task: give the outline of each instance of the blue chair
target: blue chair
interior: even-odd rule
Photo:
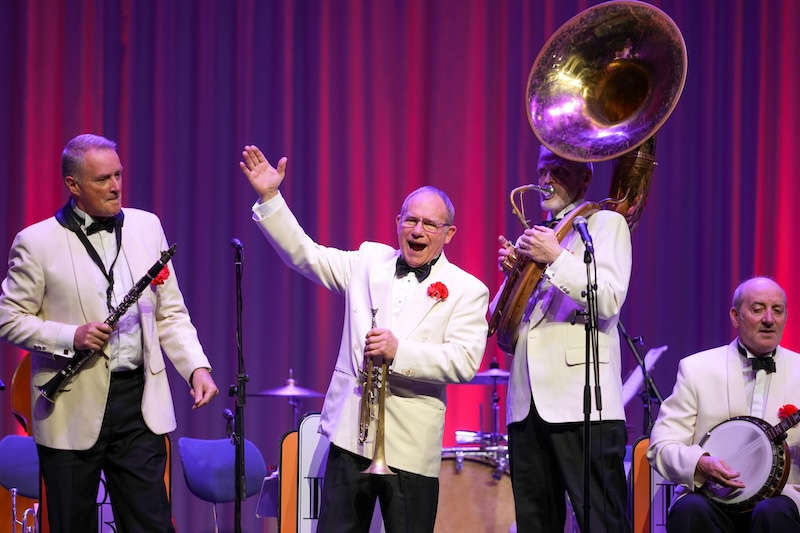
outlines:
[[[206,440],[183,437],[178,440],[179,454],[183,468],[185,481],[189,489],[196,497],[211,503],[215,528],[217,532],[216,504],[235,501],[235,448],[229,439]],[[262,454],[252,442],[245,439],[245,463],[246,497],[259,493],[266,472],[266,466]]]
[[[26,510],[20,522],[17,511],[17,495],[36,500],[39,500],[39,464],[36,446],[32,436],[7,435],[0,442],[0,484],[11,492],[12,531],[16,531],[16,525],[23,526],[27,522],[28,514],[34,510]]]

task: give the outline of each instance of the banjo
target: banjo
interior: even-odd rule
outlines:
[[[712,481],[707,482],[702,489],[707,496],[720,504],[730,511],[745,512],[752,510],[756,503],[769,497],[779,495],[787,480],[791,465],[789,449],[785,441],[786,432],[800,422],[800,411],[796,411],[774,426],[760,418],[749,416],[734,417],[718,424],[708,431],[699,444],[706,451],[713,456],[721,458],[734,470],[740,472],[739,480],[745,483],[745,488],[734,488],[726,487]]]

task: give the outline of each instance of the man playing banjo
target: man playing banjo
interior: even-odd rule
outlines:
[[[800,404],[800,355],[779,346],[787,317],[785,292],[775,281],[761,276],[741,282],[734,293],[730,319],[739,336],[730,344],[686,357],[680,362],[677,379],[672,395],[664,402],[652,431],[648,457],[651,464],[666,478],[681,485],[679,499],[672,505],[667,522],[668,532],[779,532],[800,531],[800,428],[785,430],[800,419],[800,414],[790,417]],[[785,459],[789,480],[778,494]],[[783,436],[792,457],[787,456]]]

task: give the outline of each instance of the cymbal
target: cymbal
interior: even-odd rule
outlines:
[[[294,379],[289,378],[286,385],[277,388],[267,389],[254,393],[247,394],[248,396],[267,397],[281,397],[304,398],[308,398],[323,397],[322,393],[296,385]]]
[[[508,383],[510,374],[509,371],[498,368],[491,368],[482,372],[478,372],[475,376],[469,383],[479,385],[493,385],[497,383]]]

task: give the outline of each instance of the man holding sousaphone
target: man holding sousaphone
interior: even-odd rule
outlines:
[[[558,28],[542,47],[530,71],[525,92],[526,116],[542,147],[538,161],[539,185],[525,185],[512,191],[512,207],[526,228],[515,249],[502,237],[498,261],[508,276],[494,303],[488,331],[497,333],[498,346],[513,356],[507,403],[510,464],[518,531],[563,531],[565,516],[564,491],[568,494],[583,532],[630,531],[626,513],[627,493],[623,463],[626,441],[621,385],[620,345],[616,326],[628,289],[632,260],[630,230],[641,216],[655,164],[655,135],[676,106],[686,80],[687,50],[678,27],[665,13],[646,2],[622,0],[602,3],[586,9]],[[616,159],[609,198],[598,203],[583,202],[594,162]],[[540,205],[556,228],[541,224],[530,227],[514,199],[516,193],[535,188],[542,194]]]
[[[670,510],[666,529],[672,533],[707,533],[745,531],[756,533],[800,531],[800,471],[797,467],[800,432],[793,428],[800,420],[796,405],[800,405],[800,355],[780,346],[787,316],[785,291],[770,278],[757,277],[744,281],[735,290],[729,315],[738,335],[730,344],[692,355],[681,360],[676,383],[671,396],[665,400],[652,430],[648,458],[653,466],[667,479],[680,485],[678,498]]]
[[[584,531],[583,502],[583,395],[585,368],[585,341],[586,273],[583,259],[585,246],[576,231],[571,231],[559,242],[551,225],[575,214],[575,208],[581,205],[592,174],[592,164],[563,159],[542,145],[538,162],[539,186],[543,191],[540,206],[548,215],[548,221],[525,230],[517,242],[516,252],[502,236],[498,259],[501,269],[505,270],[512,252],[546,266],[541,281],[527,303],[515,347],[508,392],[507,411],[511,473],[518,531],[563,531],[565,518],[564,491],[568,493],[579,522]],[[628,225],[624,217],[613,211],[601,210],[588,217],[588,230],[593,240],[596,262],[600,382],[603,402],[602,414],[592,405],[591,488],[591,531],[625,532],[631,529],[625,516],[627,492],[623,462],[627,437],[621,395],[620,349],[617,328],[620,311],[626,297],[631,268],[631,245]]]
[[[433,187],[421,187],[407,196],[396,219],[399,249],[375,242],[363,242],[357,250],[345,251],[318,245],[303,230],[278,191],[285,174],[286,157],[274,169],[256,146],[245,146],[240,167],[260,198],[253,208],[253,218],[283,261],[298,273],[345,297],[345,316],[339,354],[322,411],[320,430],[331,442],[324,479],[318,532],[368,532],[377,497],[380,501],[386,532],[432,532],[435,523],[447,383],[470,382],[479,366],[486,344],[488,290],[483,283],[448,261],[442,250],[455,234],[453,205],[445,193]],[[378,399],[376,418],[369,398]],[[373,376],[373,367],[382,369],[382,377]]]

